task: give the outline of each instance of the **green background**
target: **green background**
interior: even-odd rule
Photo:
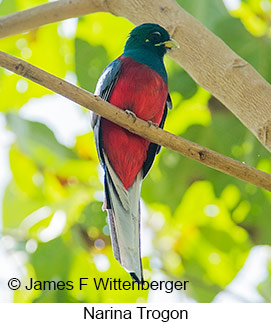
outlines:
[[[20,110],[32,98],[38,98],[36,105],[47,99],[52,92],[0,68],[0,114],[5,116],[7,129],[15,135],[9,149],[9,159],[12,178],[5,190],[2,207],[2,237],[12,239],[14,246],[7,251],[11,254],[20,251],[24,256],[22,279],[76,281],[81,277],[113,277],[129,280],[129,276],[113,257],[106,219],[106,213],[102,212],[101,192],[103,188],[99,175],[98,162],[91,130],[75,138],[75,144],[65,145],[57,140],[55,132],[42,122],[29,121],[20,114]],[[168,280],[189,280],[191,284],[186,292],[188,299],[200,302],[210,302],[231,283],[243,266],[252,248],[261,245],[271,246],[271,225],[270,216],[271,194],[254,186],[218,172],[166,149],[162,149],[143,185],[142,192],[144,235],[142,239],[150,248],[143,260],[145,278],[149,280],[158,277]],[[133,24],[123,18],[104,13],[96,13],[72,21],[74,32],[68,33],[65,23],[56,23],[36,29],[26,33],[0,40],[1,50],[22,58],[39,67],[62,78],[72,77],[79,86],[93,92],[98,78],[104,67],[120,54]],[[267,172],[271,172],[270,155],[251,133],[218,101],[195,83],[183,69],[167,57],[166,62],[169,78],[169,86],[174,108],[169,114],[165,128],[169,131]],[[178,0],[183,7],[223,40],[237,53],[254,66],[267,81],[271,83],[271,2],[264,0],[244,0],[238,9],[229,12],[221,0]],[[80,291],[77,287],[70,291],[33,291],[17,290],[13,296],[14,302],[148,302],[148,292],[101,292],[85,290]],[[47,2],[39,0],[3,0],[0,4],[0,16]],[[270,275],[258,283],[257,292],[263,302],[271,302],[271,263],[270,258],[265,262]],[[56,224],[60,225],[59,232],[52,236],[48,233]],[[80,107],[83,112],[86,119],[90,116]],[[65,114],[60,122],[65,123]]]

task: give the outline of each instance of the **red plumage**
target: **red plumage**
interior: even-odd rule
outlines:
[[[155,71],[146,65],[137,62],[130,57],[121,56],[119,59],[122,61],[121,72],[109,99],[110,103],[124,110],[129,110],[135,113],[137,117],[147,121],[149,120],[155,123],[160,124],[163,114],[168,93],[168,89],[167,85],[161,76]],[[112,166],[127,190],[133,183],[138,173],[141,169],[147,157],[147,152],[150,142],[138,136],[131,133],[127,130],[120,127],[105,119],[101,119],[102,135],[102,140],[104,149]]]

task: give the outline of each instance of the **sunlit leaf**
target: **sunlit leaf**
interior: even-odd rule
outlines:
[[[3,221],[3,225],[4,229],[14,229],[19,227],[23,219],[30,214],[40,207],[44,206],[44,198],[39,199],[37,198],[31,199],[24,195],[13,180],[6,188],[3,201],[3,216],[2,214]]]
[[[87,42],[76,37],[75,42],[75,64],[76,72],[80,86],[92,92],[93,93],[95,89],[96,84],[99,77],[105,67],[109,62],[105,49],[101,46],[92,46]]]
[[[217,22],[222,18],[227,16],[228,14],[226,9],[223,3],[223,1],[219,0],[218,1],[208,0],[195,1],[187,0],[177,0],[181,7],[182,7],[196,18],[208,28],[212,30],[213,30]]]
[[[10,14],[16,11],[17,10],[16,1],[17,0],[2,0],[0,3],[0,16],[2,16]]]
[[[31,31],[27,33],[13,36],[8,38],[0,39],[0,44],[1,50],[25,60],[49,72],[62,78],[64,78],[69,70],[73,70],[73,49],[71,46],[71,40],[58,36],[58,24],[52,24]],[[52,92],[35,83],[7,71],[5,71],[0,74],[0,97],[1,95],[0,111],[9,111],[18,109],[30,99],[34,97],[39,97]]]
[[[79,19],[76,37],[86,41],[90,44],[94,46],[102,46],[106,49],[109,59],[112,60],[118,57],[122,53],[128,34],[132,29],[134,27],[133,24],[126,19],[121,17],[117,17],[111,14],[107,13],[96,13],[83,17]]]

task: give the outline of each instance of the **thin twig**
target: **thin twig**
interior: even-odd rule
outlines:
[[[180,153],[185,156],[200,162],[210,167],[255,185],[265,189],[271,192],[271,175],[249,166],[192,142],[150,125],[147,122],[137,118],[135,122],[122,110],[116,107],[86,91],[38,68],[20,59],[0,51],[0,66],[43,86],[77,103],[109,120],[150,141]]]

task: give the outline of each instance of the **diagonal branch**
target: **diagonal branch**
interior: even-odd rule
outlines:
[[[210,167],[240,179],[265,189],[271,192],[271,175],[249,166],[192,142],[189,141],[158,128],[149,125],[147,122],[137,118],[135,122],[122,110],[114,106],[94,95],[84,90],[38,68],[22,60],[0,51],[0,66],[43,86],[77,103],[111,121],[127,129],[131,132],[141,136],[150,141],[180,153],[185,156],[200,162]]]
[[[237,116],[240,120],[258,139],[270,152],[271,148],[271,116],[270,112],[271,92],[271,87],[255,69],[236,54],[220,39],[211,32],[198,21],[186,12],[173,0],[161,0],[157,1],[141,0],[60,0],[0,18],[0,38],[32,29],[50,23],[99,11],[105,11],[127,18],[137,25],[146,22],[155,22],[164,26],[180,44],[181,48],[173,52],[169,55],[189,73],[194,80],[218,99],[233,113]]]

